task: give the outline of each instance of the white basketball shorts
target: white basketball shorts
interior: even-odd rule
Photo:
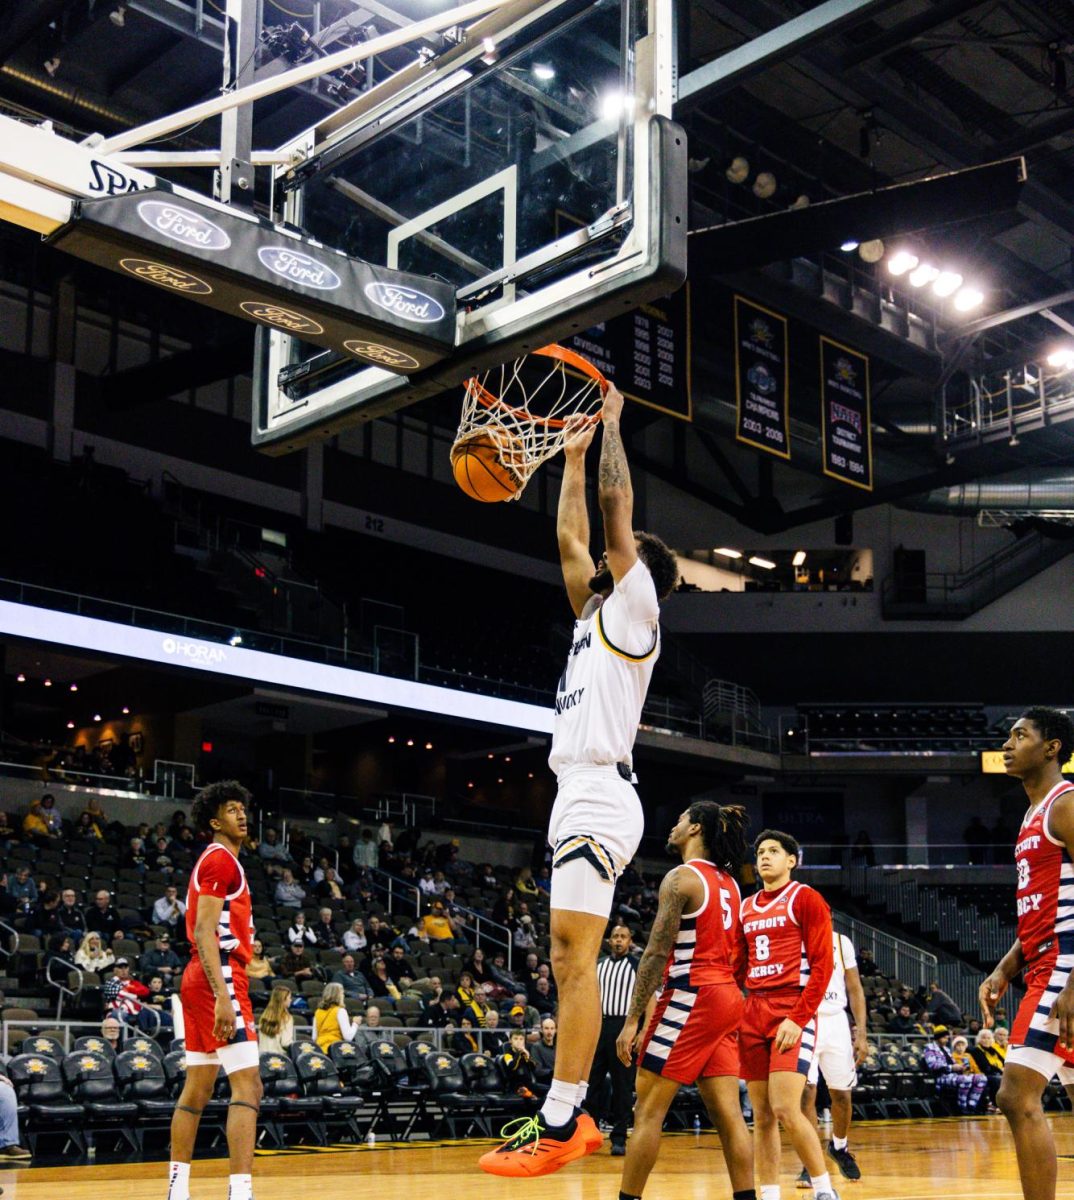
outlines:
[[[821,1071],[830,1090],[849,1091],[857,1084],[857,1075],[849,1020],[845,1011],[831,1014],[819,1013],[817,1019],[817,1037],[815,1053],[807,1076],[807,1084],[817,1085],[818,1075]]]
[[[610,915],[616,880],[637,851],[644,828],[644,818],[641,804],[634,786],[620,775],[616,766],[612,765],[578,765],[563,769],[558,775],[558,792],[549,823],[548,840],[554,851],[550,907],[585,912],[606,917]]]

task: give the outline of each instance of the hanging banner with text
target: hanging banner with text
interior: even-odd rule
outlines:
[[[786,318],[737,295],[734,299],[736,407],[736,440],[785,459],[791,458],[789,438],[788,335]]]
[[[869,366],[869,357],[821,335],[820,341],[821,401],[821,421],[824,474],[868,491],[873,489],[872,471]]]

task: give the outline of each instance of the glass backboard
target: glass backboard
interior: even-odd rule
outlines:
[[[274,183],[278,215],[321,243],[355,258],[452,283],[458,299],[456,353],[444,362],[404,378],[377,365],[398,352],[364,341],[348,343],[349,356],[307,344],[278,330],[258,331],[253,442],[278,453],[452,388],[477,370],[570,335],[678,288],[686,275],[686,136],[669,119],[674,87],[673,6],[666,0],[517,0],[462,31],[448,31],[445,42],[304,134],[290,147],[303,161],[278,170]],[[411,320],[427,300],[417,288],[383,298]]]

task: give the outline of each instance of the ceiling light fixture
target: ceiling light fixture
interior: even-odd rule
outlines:
[[[533,68],[533,74],[535,78],[542,82],[548,82],[555,78],[556,73],[553,67],[543,64],[536,64]]]
[[[101,713],[95,713],[93,716],[93,722],[101,722],[102,718]]]
[[[734,549],[728,548],[715,548],[713,553],[732,559],[739,559],[742,557],[742,553]]]
[[[873,239],[861,243],[858,249],[859,255],[863,261],[869,264],[874,264],[879,262],[883,259],[885,252],[885,243],[880,239]]]
[[[76,727],[74,721],[70,720],[65,724],[68,729],[73,729]]]
[[[1057,348],[1048,355],[1046,361],[1048,366],[1064,370],[1074,366],[1074,346],[1068,345],[1064,345]]]
[[[243,638],[240,632],[236,630],[228,640],[228,645],[234,647],[240,647],[243,643]]]
[[[26,682],[26,678],[25,674],[20,672],[16,677],[16,682],[21,683]]]
[[[78,692],[78,685],[75,683],[71,683],[69,689],[73,693]]]
[[[752,556],[748,559],[748,563],[754,566],[768,570],[775,568],[776,564],[771,561],[758,556]]]
[[[917,267],[920,261],[917,255],[905,249],[899,249],[892,254],[887,263],[888,272],[895,276],[900,276]]]
[[[128,706],[124,706],[121,711],[123,715],[130,715],[130,709]]]
[[[52,685],[52,680],[49,678],[45,678],[43,681],[43,686],[49,689]]]
[[[932,291],[939,297],[947,297],[953,295],[962,286],[963,276],[957,272],[943,269],[932,284]]]
[[[806,557],[806,551],[799,550],[794,555],[792,559],[792,565],[795,567],[799,567],[804,564]]]
[[[856,240],[845,240],[840,246],[840,250],[844,252],[851,252],[858,249],[860,243]]]
[[[980,306],[984,300],[984,292],[973,286],[968,286],[961,289],[955,296],[953,303],[956,310],[962,312],[968,312]]]
[[[772,197],[776,191],[777,187],[777,181],[775,175],[767,171],[762,171],[757,175],[752,186],[753,194],[760,199],[768,199]]]
[[[725,175],[729,182],[736,184],[742,184],[748,179],[750,171],[750,163],[744,156],[734,156],[725,170]]]
[[[929,263],[923,263],[910,272],[908,277],[908,281],[912,287],[919,288],[929,284],[939,276],[940,270]]]

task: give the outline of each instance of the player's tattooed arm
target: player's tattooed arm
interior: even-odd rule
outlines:
[[[633,491],[620,426],[623,398],[614,385],[610,385],[605,396],[602,412],[603,429],[598,478],[598,497],[604,524],[607,563],[616,582],[622,578],[633,566],[638,558],[633,528]]]
[[[663,976],[663,971],[679,930],[682,914],[691,899],[690,879],[694,874],[677,867],[667,875],[661,884],[658,910],[647,946],[638,967],[628,1017],[639,1021]]]

